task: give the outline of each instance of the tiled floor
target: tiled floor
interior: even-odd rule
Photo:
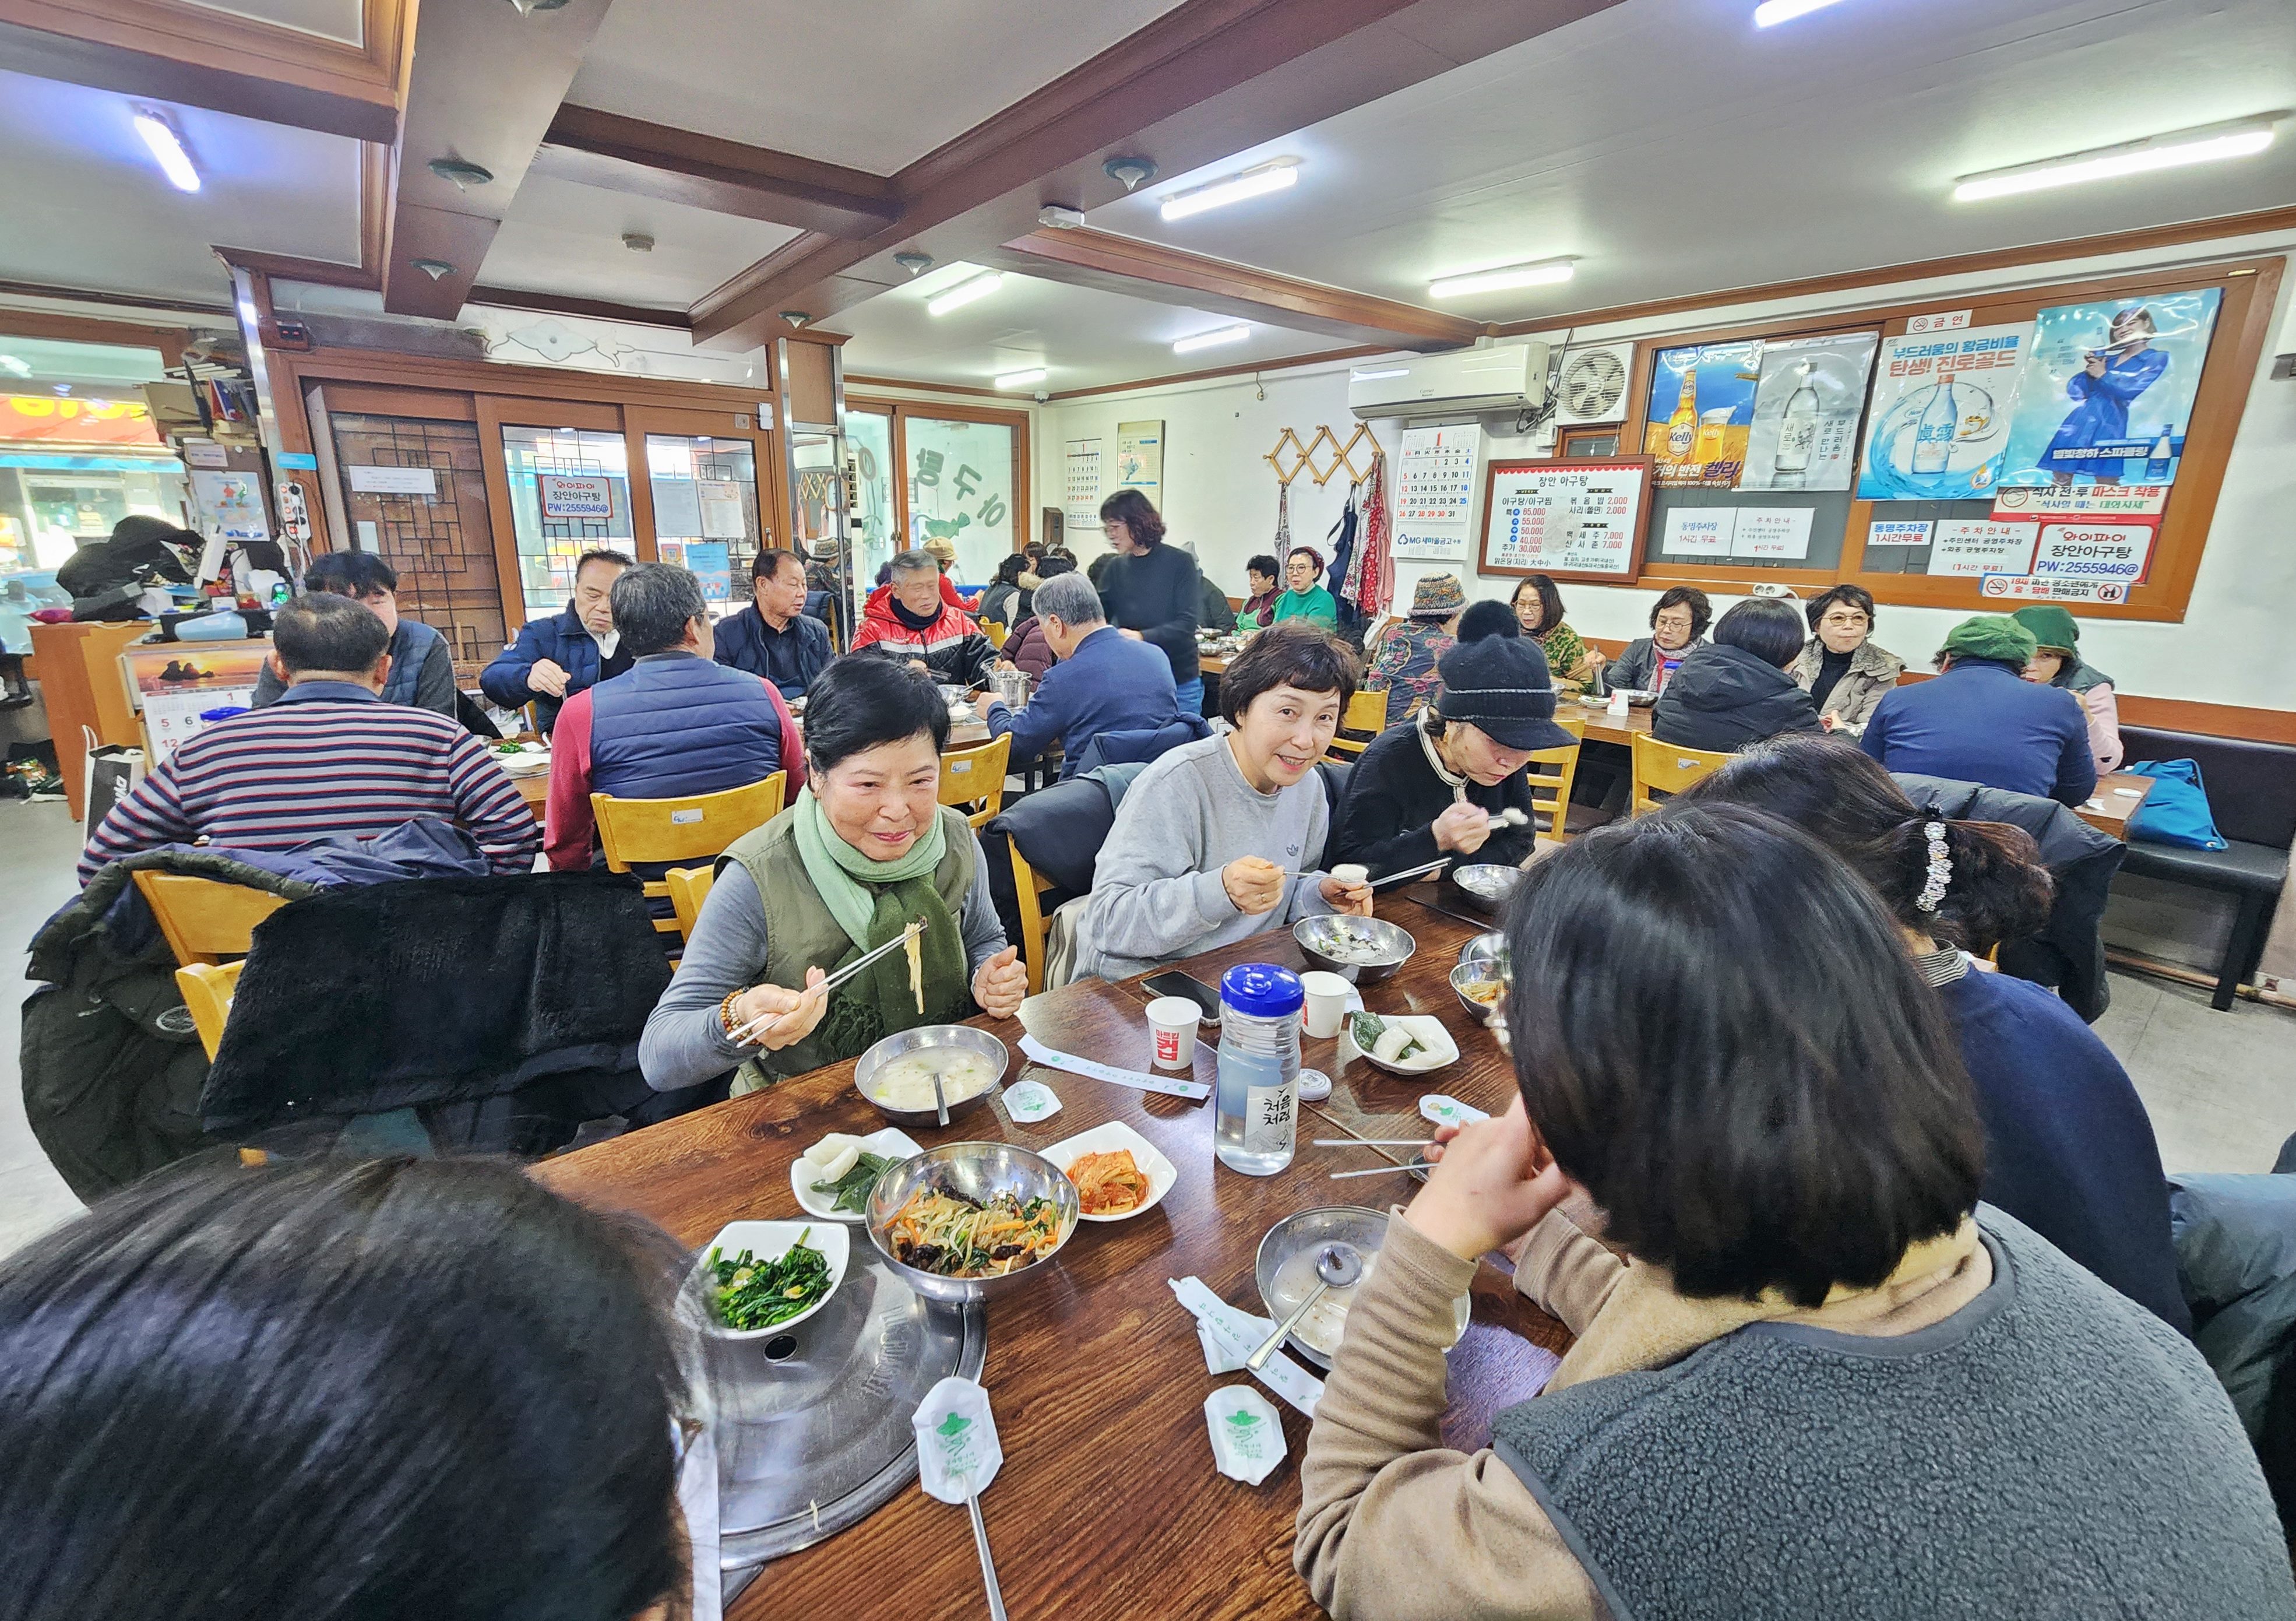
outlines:
[[[2203,991],[2118,973],[2113,975],[2113,1006],[2096,1028],[2128,1067],[2152,1117],[2166,1166],[2170,1170],[2261,1171],[2269,1169],[2283,1141],[2296,1131],[2296,1016],[2244,1001],[2222,1015],[2210,1010]],[[78,831],[62,803],[4,802],[0,807],[0,957],[20,977],[27,944],[38,925],[73,893]],[[25,1120],[18,1068],[20,992],[6,995],[5,1046],[0,1052],[0,1255],[80,1208],[45,1160]]]

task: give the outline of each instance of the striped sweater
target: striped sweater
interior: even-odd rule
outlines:
[[[219,721],[184,741],[109,814],[90,838],[78,869],[83,885],[107,862],[144,849],[204,839],[218,846],[280,851],[328,835],[374,836],[418,816],[447,817],[470,830],[498,874],[528,872],[540,844],[540,829],[507,774],[495,763],[481,743],[453,720],[431,712],[381,703],[368,688],[344,682],[308,681],[294,685],[275,704]]]

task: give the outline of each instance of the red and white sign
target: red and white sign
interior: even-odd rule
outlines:
[[[2034,575],[2070,580],[2095,580],[2132,584],[2142,582],[2148,575],[2155,529],[2150,524],[2048,523],[2040,527],[2038,546],[2029,572]]]
[[[2078,487],[2003,487],[1996,492],[1992,516],[1997,519],[2057,516],[2096,520],[2157,516],[2163,513],[2169,489],[2167,485],[2098,485]]]
[[[2038,526],[2032,523],[1999,523],[1984,520],[1940,519],[1937,523],[1927,572],[1931,576],[1981,577],[1989,574],[2030,575]]]
[[[549,521],[606,521],[615,516],[612,481],[604,476],[543,473],[537,477],[542,515]]]
[[[1908,320],[1906,331],[1909,335],[1962,329],[1970,325],[1972,315],[1972,308],[1955,310],[1931,313],[1912,317]]]
[[[2120,581],[2060,578],[2050,576],[1987,574],[1980,582],[1980,595],[1989,599],[2038,599],[2118,604],[2128,600],[2128,587]]]

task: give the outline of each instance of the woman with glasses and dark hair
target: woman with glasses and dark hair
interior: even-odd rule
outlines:
[[[1660,693],[1652,712],[1652,735],[1660,742],[1705,751],[1731,751],[1783,732],[1822,730],[1815,704],[1788,672],[1802,648],[1801,618],[1790,602],[1777,598],[1752,597],[1733,605],[1716,627],[1712,643],[1693,648]]]
[[[1537,642],[1545,656],[1557,692],[1577,693],[1595,678],[1604,659],[1599,651],[1589,646],[1565,621],[1562,597],[1552,577],[1543,572],[1529,574],[1518,582],[1510,604],[1522,634]]]
[[[1874,597],[1862,587],[1845,583],[1831,588],[1809,602],[1805,613],[1811,634],[1790,672],[1816,706],[1824,729],[1857,736],[1882,697],[1896,686],[1906,668],[1904,661],[1870,639],[1876,621]]]
[[[1337,599],[1319,583],[1324,569],[1324,560],[1314,547],[1300,546],[1289,552],[1285,564],[1285,589],[1275,597],[1270,623],[1300,622],[1310,627],[1335,632],[1340,623]]]
[[[1596,670],[1592,679],[1598,694],[1620,691],[1654,693],[1661,690],[1689,650],[1702,643],[1713,615],[1710,604],[1704,592],[1690,587],[1671,587],[1660,595],[1648,619],[1653,635],[1633,640],[1616,660]]]
[[[1304,1454],[1294,1558],[1316,1601],[1333,1615],[1521,1617],[1817,1616],[1856,1621],[1949,1616],[2208,1617],[2296,1615],[2287,1547],[2260,1470],[2223,1388],[2188,1341],[1980,1197],[1985,1137],[1945,1014],[1874,891],[1814,840],[1759,811],[1718,806],[1677,810],[1587,833],[1527,873],[1506,926],[1515,973],[1505,1006],[1520,1098],[1498,1118],[1437,1131],[1430,1181],[1388,1223],[1379,1264],[1358,1288]],[[1445,1446],[1447,1348],[1456,1337],[1454,1306],[1493,1249],[1513,1256],[1515,1286],[1562,1318],[1577,1339],[1541,1395],[1499,1411],[1480,1452]]]

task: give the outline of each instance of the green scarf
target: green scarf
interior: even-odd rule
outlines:
[[[795,807],[794,842],[808,878],[828,910],[854,944],[832,972],[897,936],[914,918],[926,919],[922,945],[925,1013],[919,1016],[905,950],[890,951],[833,992],[820,1030],[831,1050],[860,1053],[885,1034],[922,1024],[958,1022],[970,1011],[968,964],[959,926],[932,882],[947,848],[943,819],[937,811],[928,830],[901,858],[884,863],[869,859],[834,833],[809,786],[800,790]]]

